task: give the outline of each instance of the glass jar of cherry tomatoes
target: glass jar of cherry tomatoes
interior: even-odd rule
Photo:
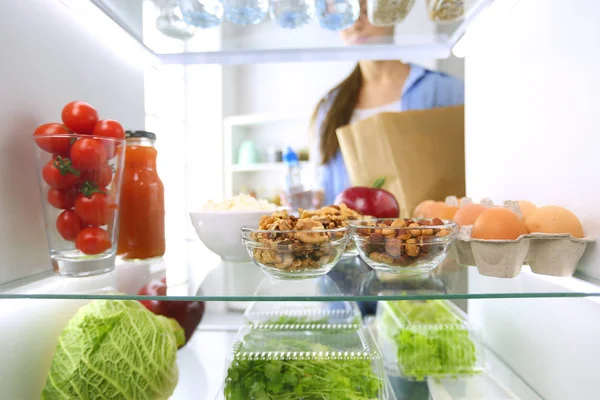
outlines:
[[[126,131],[125,165],[123,175],[120,199],[120,209],[119,236],[117,254],[124,259],[146,259],[163,256],[165,252],[165,223],[164,186],[157,172],[157,151],[155,147],[156,136],[153,132],[139,131]]]

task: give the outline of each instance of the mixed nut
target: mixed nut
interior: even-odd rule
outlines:
[[[262,217],[259,222],[259,232],[250,233],[250,239],[254,241],[252,253],[253,257],[257,262],[266,266],[288,271],[297,271],[309,269],[317,269],[335,260],[346,245],[345,241],[333,243],[334,241],[349,237],[349,232],[347,216],[354,213],[344,205],[330,206],[320,210],[314,211],[299,210],[299,218],[289,214],[286,210],[276,212],[271,215]]]
[[[420,257],[433,257],[442,252],[447,247],[447,243],[453,230],[449,227],[439,218],[418,220],[408,219],[382,220],[375,222],[367,222],[356,229],[357,241],[362,252],[375,262],[396,266],[410,266]]]

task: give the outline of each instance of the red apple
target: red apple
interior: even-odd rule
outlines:
[[[335,204],[345,203],[350,208],[364,215],[379,218],[398,218],[400,215],[400,208],[398,203],[393,194],[381,188],[385,182],[385,178],[381,178],[375,181],[373,187],[352,187],[345,190],[338,195],[335,200]]]
[[[200,301],[185,301],[153,300],[139,300],[145,307],[156,314],[175,319],[185,331],[186,343],[188,342],[199,324],[203,316],[205,308],[204,302]],[[138,295],[157,296],[165,296],[167,287],[166,282],[166,278],[159,280],[153,280],[139,291]]]

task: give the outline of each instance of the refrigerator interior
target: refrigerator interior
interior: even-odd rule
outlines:
[[[159,131],[159,171],[166,187],[168,249],[171,256],[199,254],[210,265],[216,258],[201,250],[186,214],[210,199],[218,199],[226,193],[222,120],[227,117],[260,113],[303,113],[312,109],[317,99],[351,69],[353,61],[224,65],[177,65],[177,58],[170,58],[172,65],[159,65],[145,52],[136,52],[137,43],[105,19],[105,25],[91,28],[72,8],[78,2],[53,0],[29,6],[24,2],[8,1],[1,4],[0,27],[11,35],[0,35],[0,47],[11,60],[2,64],[0,114],[5,122],[0,129],[0,152],[4,155],[0,172],[0,215],[5,228],[0,236],[0,284],[50,270],[36,181],[30,132],[39,124],[57,119],[62,105],[76,98],[85,99],[125,126]],[[582,0],[575,6],[560,0],[503,1],[513,5],[500,22],[475,25],[466,38],[466,141],[467,193],[476,199],[490,197],[497,201],[515,197],[569,207],[585,221],[589,236],[600,234],[600,212],[597,207],[599,169],[594,166],[597,137],[595,120],[600,82],[597,78],[600,29],[593,18],[600,14],[600,4],[594,0]],[[591,399],[599,396],[593,369],[600,352],[595,340],[600,314],[600,303],[593,298],[559,299],[524,299],[468,300],[469,318],[483,328],[484,340],[493,353],[488,357],[500,379],[515,383],[516,392],[522,399]],[[4,396],[16,399],[37,398],[45,380],[56,340],[67,320],[84,301],[0,299],[0,352],[5,358],[0,373]],[[214,303],[201,330],[179,360],[182,382],[173,399],[210,398],[221,386],[223,352],[229,348],[233,335],[226,330],[241,323],[241,318],[221,319],[222,305]],[[597,291],[575,286],[572,280],[544,279],[525,273],[524,278],[514,281],[514,291]],[[235,27],[227,26],[218,32],[206,33],[191,45],[215,50],[231,37],[240,37]],[[462,59],[413,58],[418,63],[458,75],[462,70]],[[494,293],[500,283],[484,279],[471,269],[468,280],[469,290]],[[294,33],[272,40],[272,48],[291,38],[307,48],[322,31],[310,28],[304,37]],[[600,280],[597,250],[590,250],[579,271]],[[181,51],[156,34],[143,39],[167,54]],[[275,38],[268,26],[261,26],[249,43]],[[127,9],[131,19],[151,24],[139,17],[145,10],[132,6]],[[326,43],[335,43],[336,37],[329,35]],[[266,52],[266,57],[276,57],[275,52]],[[203,277],[208,270],[195,272]]]

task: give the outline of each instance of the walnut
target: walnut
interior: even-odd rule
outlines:
[[[315,220],[309,219],[300,219],[296,225],[296,229],[303,232],[295,232],[295,238],[304,243],[315,244],[319,244],[327,242],[329,239],[329,235],[325,232],[318,232],[325,229],[323,225],[319,222]],[[313,232],[304,232],[306,231],[315,231]]]
[[[419,256],[420,252],[420,247],[417,243],[417,239],[411,238],[406,241],[405,250],[406,255],[410,256],[411,257],[415,257]]]
[[[291,266],[295,259],[294,255],[289,254],[285,254],[281,262],[275,264],[274,266],[279,269],[285,269]]]
[[[293,227],[290,221],[283,219],[278,219],[272,223],[267,226],[267,230],[287,231],[293,229]]]

